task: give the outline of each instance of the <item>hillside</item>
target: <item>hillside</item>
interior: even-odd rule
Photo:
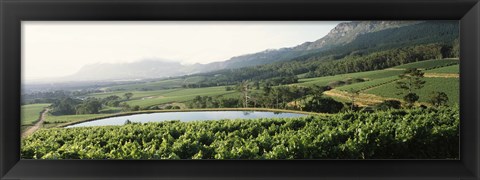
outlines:
[[[350,43],[362,35],[384,30],[389,29],[413,25],[420,23],[420,21],[355,21],[349,22],[340,23],[325,36],[312,42],[306,42],[294,47],[290,47],[273,50],[268,50],[256,53],[234,57],[226,61],[222,62],[208,64],[208,67],[215,69],[223,69],[236,68],[259,65],[290,60],[302,56],[323,51],[323,50],[338,47]]]
[[[325,48],[331,48],[337,46],[343,45],[349,43],[353,41],[358,37],[364,34],[380,31],[388,29],[396,28],[422,23],[422,21],[354,21],[352,22],[347,22],[338,24],[335,28],[331,30],[329,34],[322,38],[312,42],[307,42],[293,48],[295,50],[311,50]]]
[[[451,106],[459,103],[459,89],[460,85],[459,74],[459,60],[455,59],[441,59],[439,60],[429,60],[406,64],[387,69],[376,71],[371,71],[358,73],[346,74],[341,78],[330,78],[329,84],[330,83],[343,80],[354,77],[367,79],[365,80],[367,81],[345,85],[334,89],[334,91],[327,93],[330,96],[339,98],[339,100],[348,101],[349,97],[349,91],[355,90],[359,90],[362,98],[359,102],[359,104],[364,106],[373,105],[387,99],[392,99],[401,100],[405,94],[400,94],[402,91],[398,89],[396,83],[399,79],[398,75],[402,73],[407,68],[416,68],[421,70],[425,73],[423,80],[426,82],[423,88],[415,91],[420,97],[419,101],[422,103],[427,103],[433,91],[438,91],[446,93],[449,99],[447,104]],[[305,79],[305,83],[318,83],[323,81],[319,81],[326,78],[311,78],[319,80],[311,80]]]
[[[370,29],[361,31],[354,28],[350,34],[340,32],[338,28],[325,37],[326,42],[329,37],[342,36],[351,36],[347,38],[340,38],[338,42],[329,42],[325,49],[309,50],[305,47],[288,48],[259,53],[233,58],[228,61],[203,65],[198,64],[190,68],[193,75],[186,77],[203,76],[208,78],[196,83],[205,86],[234,84],[243,80],[265,80],[273,78],[284,78],[299,74],[308,73],[308,77],[315,77],[338,74],[382,69],[407,63],[428,59],[458,57],[458,40],[458,22],[450,21],[430,21],[426,22],[390,24],[392,28],[373,28],[378,22],[373,24]],[[361,22],[355,27],[362,29],[369,23]],[[293,54],[281,53],[290,51],[303,55],[292,58]],[[338,27],[352,29],[344,23]],[[306,51],[293,50],[302,48]],[[206,72],[196,74],[193,72]],[[255,57],[262,57],[261,60]],[[247,65],[250,67],[242,67]]]
[[[354,21],[350,22],[341,23],[331,30],[326,36],[311,42],[306,42],[296,46],[270,50],[233,57],[228,60],[206,64],[183,65],[177,62],[172,62],[155,59],[144,60],[131,63],[111,64],[92,64],[84,67],[79,71],[70,76],[62,78],[55,79],[55,81],[99,81],[147,79],[161,78],[184,75],[228,69],[233,69],[286,62],[297,61],[313,61],[339,59],[349,55],[363,55],[378,51],[423,44],[434,43],[451,44],[458,35],[458,22],[454,21],[429,21],[425,22],[417,21]]]

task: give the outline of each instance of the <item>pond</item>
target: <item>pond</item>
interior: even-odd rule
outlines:
[[[154,113],[138,114],[121,116],[105,118],[81,123],[76,124],[68,126],[66,128],[77,127],[99,126],[112,125],[123,125],[128,120],[132,122],[138,122],[142,123],[151,122],[160,122],[170,120],[179,120],[183,122],[206,120],[236,119],[247,119],[270,118],[282,118],[297,117],[306,116],[306,114],[293,113],[277,112],[255,111],[198,111],[194,112],[162,112]]]

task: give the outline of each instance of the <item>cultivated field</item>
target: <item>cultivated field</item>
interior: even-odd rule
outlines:
[[[51,104],[29,104],[27,105],[23,105],[21,108],[21,120],[22,118],[21,124],[22,126],[27,125],[31,125],[36,122],[39,118],[41,113],[44,109],[50,105]]]
[[[356,78],[363,79],[365,82],[358,82],[336,87],[325,94],[339,101],[346,102],[350,102],[349,91],[354,90],[360,90],[361,94],[358,103],[361,105],[372,105],[387,99],[396,99],[401,100],[404,94],[397,94],[403,92],[396,88],[396,82],[405,68],[426,68],[430,70],[423,70],[426,74],[458,74],[458,60],[447,59],[445,60],[430,60],[412,63],[394,67],[389,69],[345,74],[331,76],[312,78],[305,78],[299,79],[299,82],[291,85],[304,86],[314,86],[312,85],[325,86],[336,81],[345,81],[349,79]],[[237,98],[242,95],[237,90],[226,91],[224,86],[200,88],[182,88],[181,84],[188,80],[192,82],[203,80],[201,76],[196,76],[179,81],[182,78],[165,80],[140,84],[134,84],[119,86],[114,86],[108,89],[131,89],[135,91],[124,90],[102,93],[96,93],[88,95],[88,97],[104,98],[113,95],[121,97],[128,92],[132,92],[133,96],[125,102],[132,106],[138,105],[142,108],[149,107],[157,105],[172,104],[185,108],[185,103],[191,100],[197,96],[222,96],[226,98]],[[425,77],[426,82],[425,87],[419,90],[415,91],[420,97],[419,102],[426,103],[432,91],[441,91],[446,93],[449,98],[448,105],[453,105],[459,103],[459,78]],[[99,114],[70,115],[58,116],[49,115],[46,119],[45,127],[53,127],[62,124],[96,118],[121,112],[121,108],[117,107],[110,107],[106,106],[101,109]],[[142,91],[137,90],[141,87],[147,87],[160,90]],[[252,89],[251,93],[262,93],[261,90]],[[37,105],[37,116],[41,110],[41,105]],[[161,89],[167,87],[172,89]],[[173,86],[179,86],[176,88],[172,88]]]
[[[299,79],[299,83],[295,84],[297,85],[304,86],[311,86],[315,85],[324,86],[329,84],[330,82],[337,81],[345,80],[349,78],[362,78],[366,80],[373,80],[388,77],[401,75],[402,71],[386,70],[378,70],[376,71],[371,71],[355,73],[343,74],[339,75],[322,77],[314,78]]]
[[[403,69],[410,68],[427,69],[438,68],[451,65],[454,65],[459,63],[459,60],[457,59],[442,59],[438,60],[429,60],[421,61],[413,63],[406,64],[394,67],[393,69]]]
[[[449,100],[448,104],[453,105],[459,103],[459,78],[423,78],[426,82],[423,88],[415,91],[420,97],[419,102],[427,102],[430,94],[434,91],[438,91],[445,92],[448,96]],[[404,94],[398,95],[397,93],[401,92],[396,88],[394,83],[390,83],[365,91],[365,93],[377,95],[384,97],[389,97],[401,99]]]
[[[454,65],[438,68],[425,71],[427,73],[456,73],[458,74],[460,70],[459,69],[459,65],[457,64],[458,65]]]
[[[192,77],[184,78],[164,79],[166,80],[155,81],[143,83],[133,84],[120,85],[108,87],[107,89],[110,90],[120,90],[118,89],[125,90],[158,90],[183,87],[182,86],[183,84],[196,83],[201,81],[205,79],[205,77],[199,76],[194,76]]]

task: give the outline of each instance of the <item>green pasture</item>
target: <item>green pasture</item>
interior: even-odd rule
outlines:
[[[344,91],[348,91],[352,89],[354,90],[358,90],[362,91],[365,90],[379,86],[389,83],[390,83],[400,78],[397,77],[399,76],[390,76],[388,77],[375,79],[364,82],[361,82],[343,86],[336,88],[337,89]]]
[[[110,114],[89,114],[69,115],[61,115],[57,116],[51,115],[50,114],[46,116],[45,121],[43,126],[48,128],[49,127],[53,127],[66,123],[83,121],[94,118],[95,118],[112,115]]]
[[[315,85],[324,86],[331,82],[336,81],[345,80],[349,78],[363,78],[368,80],[372,80],[382,78],[401,75],[402,71],[392,70],[377,70],[375,71],[370,71],[354,73],[344,74],[338,75],[313,78],[299,79],[299,83],[295,83],[298,85],[305,86],[311,86]]]
[[[89,97],[104,98],[109,96],[116,95],[122,98],[124,98],[123,95],[128,92],[134,93],[132,94],[134,95],[130,98],[133,100],[134,99],[140,99],[146,97],[154,96],[160,94],[166,93],[179,90],[177,89],[158,90],[154,91],[124,91],[126,90],[110,92],[102,93],[93,93],[87,96]]]
[[[181,88],[177,89],[174,91],[164,92],[156,94],[152,97],[138,99],[127,101],[128,104],[132,106],[138,105],[142,107],[146,107],[156,105],[167,103],[178,102],[183,102],[191,100],[197,96],[212,96],[225,95],[233,93],[236,93],[236,91],[225,91],[225,86],[217,86],[219,87],[196,88],[187,88],[189,89]]]
[[[156,81],[146,82],[147,83],[130,84],[120,85],[108,87],[107,89],[112,90],[122,89],[125,90],[158,90],[176,88],[182,87],[183,84],[196,83],[205,80],[205,77],[201,76],[192,76],[194,77],[180,78],[168,79]]]
[[[441,73],[454,74],[458,74],[460,70],[459,68],[459,64],[455,64],[457,65],[454,65],[438,68],[425,71],[427,73]]]
[[[460,62],[458,59],[436,59],[434,60],[428,60],[411,63],[401,65],[393,67],[393,68],[398,69],[416,68],[420,69],[424,69],[428,68],[428,69],[441,67],[450,65],[457,64]]]
[[[50,105],[51,104],[27,104],[29,105],[25,105],[21,106],[21,125],[33,125],[39,118],[41,113],[44,109]]]
[[[459,88],[460,82],[458,78],[423,78],[426,82],[423,88],[415,91],[420,97],[420,102],[427,102],[428,99],[431,92],[436,91],[445,92],[449,99],[448,105],[452,105],[458,103],[459,103]],[[393,82],[365,91],[365,93],[378,95],[384,97],[391,97],[401,99],[406,94],[396,94],[402,92],[396,86],[395,82]]]

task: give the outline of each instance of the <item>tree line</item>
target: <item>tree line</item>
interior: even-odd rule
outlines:
[[[314,70],[309,71],[305,77],[317,77],[359,72],[383,69],[400,65],[424,60],[435,59],[440,59],[454,57],[459,52],[452,52],[453,48],[452,46],[437,44],[424,45],[414,46],[378,52],[375,52],[365,56],[355,55],[349,55],[340,60],[331,61],[318,64]]]
[[[61,96],[60,98],[53,100],[51,106],[50,105],[51,110],[49,112],[53,115],[62,115],[85,114],[98,114],[102,108],[106,106],[113,107],[121,107],[123,111],[135,111],[140,110],[139,106],[130,107],[125,101],[128,101],[133,95],[133,93],[128,92],[123,94],[123,98],[116,95],[112,95],[104,98],[100,98],[90,97],[84,99],[68,97],[69,96]]]
[[[298,79],[297,75],[304,74],[304,77],[309,78],[326,76],[383,69],[409,63],[426,60],[458,57],[459,53],[459,43],[457,39],[451,44],[438,44],[440,43],[418,45],[373,52],[367,54],[359,53],[354,51],[347,55],[343,55],[337,58],[333,58],[324,56],[314,56],[307,58],[299,58],[289,61],[236,69],[227,69],[206,73],[197,74],[194,76],[205,76],[205,80],[195,83],[184,84],[183,88],[193,88],[228,85],[234,85],[246,80],[253,81],[265,82],[276,85],[283,85],[297,83]]]
[[[320,86],[306,87],[293,85],[291,86],[275,86],[265,82],[259,83],[257,82],[243,81],[235,86],[227,86],[226,91],[235,91],[239,92],[239,97],[209,96],[197,96],[187,104],[191,108],[261,108],[286,109],[315,112],[332,113],[337,113],[341,111],[350,110],[357,111],[361,109],[355,103],[360,93],[360,90],[349,90],[349,101],[342,103],[323,95],[323,92],[338,86],[355,83],[359,83],[364,81],[363,79],[353,78],[342,81],[335,81],[331,82],[326,86]],[[401,74],[394,84],[399,91],[398,94],[404,94],[403,99],[404,103],[397,100],[386,100],[378,104],[373,108],[378,110],[399,109],[403,107],[410,108],[420,99],[416,91],[424,87],[426,81],[423,80],[424,73],[420,70],[415,68],[408,68]],[[449,99],[445,92],[437,91],[433,91],[430,96],[428,102],[434,106],[446,106]]]
[[[262,88],[258,89],[255,88],[255,84],[248,81],[244,81],[238,84],[234,89],[240,93],[239,97],[209,96],[197,96],[187,104],[191,108],[261,108],[284,109],[301,110],[306,111],[332,113],[340,112],[344,107],[343,103],[333,100],[332,98],[323,96],[323,92],[331,88],[327,86],[315,86],[311,87],[293,86],[276,86],[266,83],[261,84]]]

